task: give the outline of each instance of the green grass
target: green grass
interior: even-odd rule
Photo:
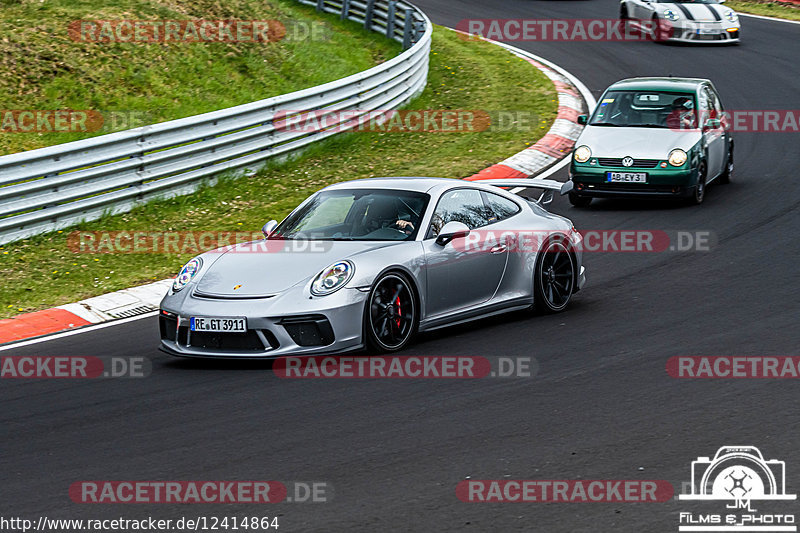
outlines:
[[[800,6],[796,5],[769,1],[735,0],[728,0],[725,5],[739,12],[744,13],[781,18],[791,20],[800,21]]]
[[[337,17],[318,17],[314,9],[288,0],[118,0],[114,2],[99,0],[0,0],[0,96],[0,110],[52,110],[57,109],[96,110],[105,116],[104,130],[94,133],[0,133],[0,155],[71,141],[115,130],[191,116],[306,88],[360,72],[400,53],[400,44],[372,35],[356,23],[340,21]],[[285,39],[272,43],[83,43],[70,39],[68,27],[72,20],[153,20],[205,19],[280,20],[289,30]],[[321,24],[315,27],[324,39],[303,39],[297,21]],[[119,120],[112,124],[112,112]]]
[[[297,160],[265,169],[253,177],[227,180],[188,196],[150,203],[132,212],[81,225],[80,230],[211,231],[240,231],[257,232],[268,219],[280,219],[311,193],[332,182],[378,176],[404,175],[466,177],[527,147],[546,133],[557,113],[556,94],[551,82],[533,66],[496,46],[483,42],[465,41],[449,30],[435,29],[427,89],[408,107],[416,109],[480,109],[495,112],[503,110],[517,111],[535,119],[517,124],[518,128],[468,133],[421,133],[359,132],[340,135],[310,150]],[[0,249],[0,276],[4,279],[0,292],[0,317],[45,308],[175,275],[191,254],[99,254],[71,253],[66,244],[68,230],[6,245]]]

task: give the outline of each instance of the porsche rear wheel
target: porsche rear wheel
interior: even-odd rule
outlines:
[[[374,284],[369,294],[365,311],[364,322],[364,334],[367,347],[378,352],[392,352],[401,350],[410,342],[416,330],[418,323],[418,304],[411,283],[404,274],[391,272],[381,276]]]
[[[574,257],[569,250],[563,239],[552,239],[546,243],[537,260],[534,276],[534,304],[537,311],[544,313],[556,313],[562,311],[567,307],[574,291],[576,266]]]

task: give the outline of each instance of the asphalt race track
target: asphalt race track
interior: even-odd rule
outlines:
[[[265,363],[178,361],[158,351],[157,321],[152,317],[8,351],[1,355],[143,356],[152,359],[153,375],[143,380],[4,380],[1,384],[3,515],[79,518],[281,515],[281,531],[408,531],[677,532],[679,513],[687,503],[463,503],[454,495],[457,483],[465,479],[653,479],[669,480],[678,490],[690,477],[690,462],[725,445],[757,445],[767,457],[785,460],[788,492],[800,492],[800,413],[797,380],[675,380],[664,371],[668,357],[683,355],[800,355],[799,243],[800,215],[800,133],[736,133],[736,171],[731,185],[709,187],[704,205],[695,208],[666,202],[596,200],[589,209],[577,210],[559,197],[552,210],[571,217],[579,229],[610,229],[710,231],[717,241],[711,252],[663,253],[590,253],[585,257],[589,282],[566,313],[541,317],[516,314],[423,336],[402,355],[533,356],[540,370],[534,379],[428,380],[279,380]],[[575,43],[514,43],[570,70],[598,96],[608,84],[625,77],[669,74],[711,78],[729,109],[800,109],[800,25],[743,17],[742,45],[734,47],[688,47],[639,42]],[[78,480],[324,480],[334,488],[328,503],[263,506],[79,505],[68,499],[68,486]],[[435,23],[454,26],[464,18],[616,18],[616,1],[417,0]]]

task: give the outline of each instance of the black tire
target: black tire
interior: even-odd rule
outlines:
[[[627,7],[623,6],[622,5],[620,12],[620,20],[625,21],[629,20],[628,12],[627,11]]]
[[[555,238],[547,241],[539,255],[534,272],[534,307],[537,312],[548,314],[562,312],[568,305],[572,295],[575,291],[576,268],[574,256],[570,252],[569,247],[564,238]]]
[[[730,184],[731,180],[734,169],[734,154],[733,145],[731,145],[728,155],[728,158],[725,169],[718,179],[721,184]]]
[[[401,350],[411,341],[417,330],[419,319],[419,305],[412,284],[406,275],[398,272],[389,272],[379,277],[375,282],[369,294],[365,308],[363,323],[364,337],[367,348],[379,353],[394,352]]]
[[[569,192],[568,197],[570,204],[576,207],[580,208],[584,208],[589,206],[592,201],[592,197],[581,196],[573,192]]]
[[[701,161],[698,168],[698,182],[690,198],[690,203],[693,205],[699,205],[703,203],[705,197],[707,174],[707,167],[705,161]]]

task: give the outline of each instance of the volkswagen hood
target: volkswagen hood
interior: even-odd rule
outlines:
[[[701,138],[703,134],[698,130],[678,130],[666,128],[623,127],[587,126],[581,134],[574,146],[578,147],[584,145],[588,146],[592,152],[592,158],[600,157],[607,158],[619,158],[629,156],[634,158],[666,160],[671,150],[678,148],[682,149],[688,153]]]

